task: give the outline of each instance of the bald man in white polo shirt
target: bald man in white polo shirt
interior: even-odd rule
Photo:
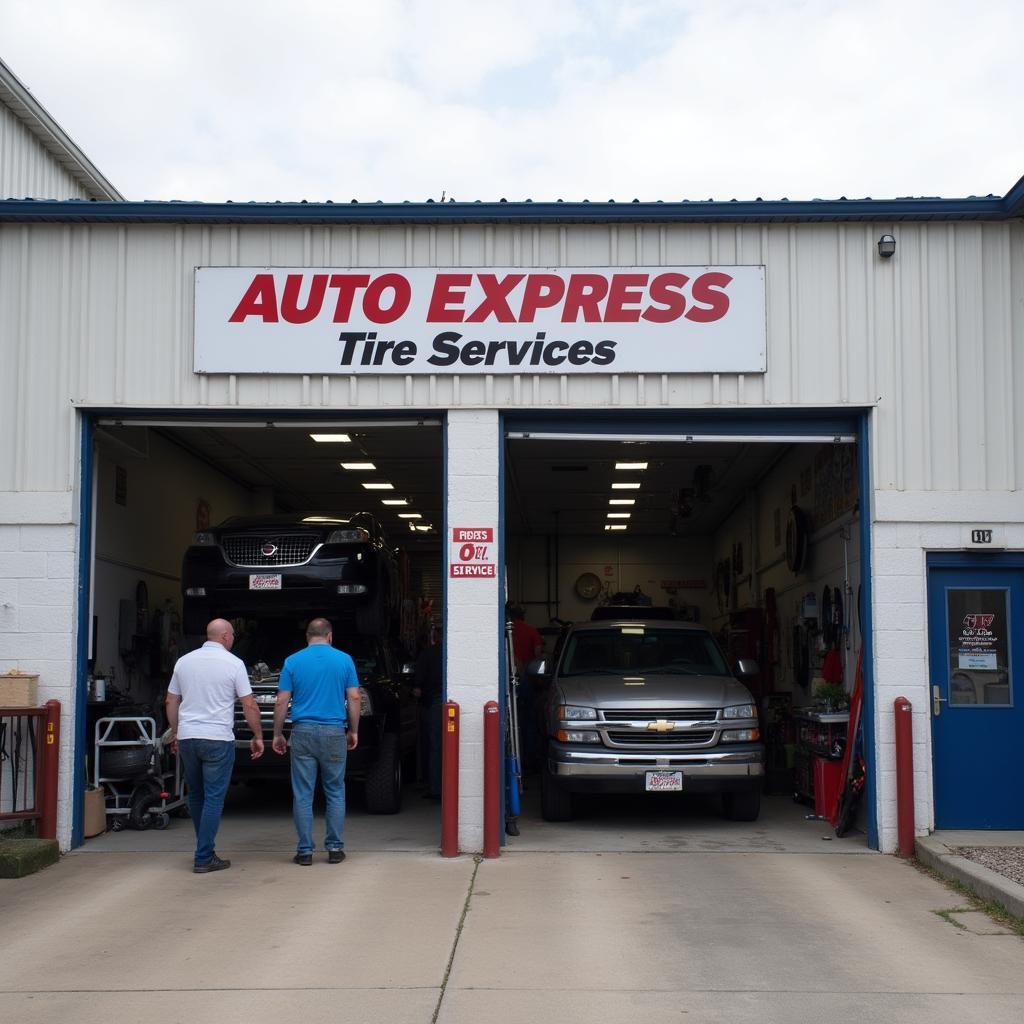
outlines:
[[[189,792],[189,803],[196,839],[193,872],[207,873],[230,868],[230,861],[218,857],[215,852],[215,840],[235,758],[234,723],[234,702],[240,699],[246,722],[254,734],[249,746],[253,760],[261,757],[264,751],[261,719],[244,663],[230,652],[234,639],[234,628],[225,619],[215,619],[208,624],[206,644],[178,659],[168,689],[165,706],[172,739],[172,749],[179,753]]]

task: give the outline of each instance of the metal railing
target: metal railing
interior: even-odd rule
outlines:
[[[36,821],[36,835],[42,838],[56,838],[56,801],[59,758],[60,702],[52,700],[42,707],[0,707],[0,821]]]

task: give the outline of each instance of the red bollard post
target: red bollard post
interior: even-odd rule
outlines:
[[[900,857],[908,858],[914,855],[915,841],[912,723],[912,706],[906,698],[899,697],[894,702],[898,847],[897,852]]]
[[[61,704],[56,700],[50,700],[45,703],[46,716],[41,720],[42,734],[39,738],[41,751],[38,763],[41,767],[36,780],[36,802],[40,815],[38,823],[38,838],[57,839],[57,799],[59,764]]]
[[[498,858],[500,851],[500,815],[501,811],[500,798],[502,754],[500,743],[500,716],[498,704],[494,701],[488,701],[484,707],[484,787],[483,800],[484,822],[484,858]]]
[[[441,856],[450,858],[458,856],[459,794],[459,705],[454,702],[445,702],[442,711],[442,823]]]

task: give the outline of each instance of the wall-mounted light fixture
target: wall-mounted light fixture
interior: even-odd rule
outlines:
[[[893,235],[889,234],[884,234],[878,239],[877,246],[879,256],[885,259],[892,257],[896,250],[896,241]]]

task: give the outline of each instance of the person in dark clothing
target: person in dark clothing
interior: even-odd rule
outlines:
[[[441,795],[441,738],[443,695],[443,648],[440,622],[434,621],[434,642],[423,650],[416,661],[413,693],[420,701],[420,741],[425,755],[423,760],[427,778],[427,790],[424,796],[430,799],[439,799]]]

